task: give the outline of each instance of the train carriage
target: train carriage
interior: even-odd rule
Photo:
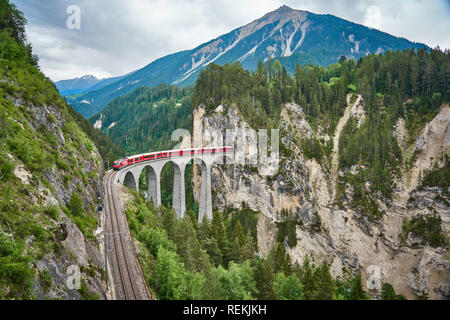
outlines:
[[[146,161],[150,161],[160,159],[179,157],[183,156],[201,154],[210,154],[230,152],[234,149],[231,147],[220,147],[216,148],[203,148],[180,150],[162,151],[162,152],[146,154],[141,154],[130,157],[128,157],[114,161],[113,166],[113,170],[117,171],[127,166],[135,164]]]

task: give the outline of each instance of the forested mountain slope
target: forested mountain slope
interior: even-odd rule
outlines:
[[[449,53],[436,50],[406,50],[364,57],[357,62],[343,58],[338,63],[328,67],[296,66],[294,77],[290,77],[277,61],[269,67],[261,63],[255,73],[249,73],[237,64],[220,66],[211,65],[200,74],[193,92],[194,120],[200,123],[194,130],[193,136],[211,136],[226,129],[250,126],[254,128],[280,128],[280,166],[277,174],[268,176],[263,166],[218,166],[213,169],[213,188],[215,192],[215,207],[220,210],[230,207],[240,208],[244,201],[250,209],[262,212],[258,221],[258,248],[264,257],[281,243],[293,260],[302,263],[309,254],[317,260],[330,262],[333,277],[343,277],[348,271],[361,274],[364,287],[371,272],[368,267],[372,265],[381,268],[381,282],[392,284],[396,291],[410,298],[428,297],[442,299],[450,297],[448,249],[450,212],[448,187],[450,144],[450,115],[448,78],[450,64]],[[375,290],[369,294],[380,297],[382,292]]]
[[[27,44],[24,32],[25,18],[6,0],[0,0],[0,299],[88,299],[106,297],[102,266],[103,259],[99,249],[99,243],[94,233],[98,226],[96,205],[99,182],[103,171],[102,160],[94,143],[80,127],[73,117],[73,111],[59,94],[53,83],[38,70],[36,57],[32,55],[31,47]],[[67,286],[67,271],[70,266],[81,268],[81,288],[73,290]]]
[[[192,130],[191,105],[190,97],[192,89],[188,89],[165,85],[161,85],[153,88],[144,87],[137,89],[124,97],[118,98],[109,103],[103,111],[89,119],[94,126],[106,134],[128,154],[134,154],[148,152],[150,148],[155,151],[168,149],[176,143],[171,141],[171,135],[174,130],[179,129]]]
[[[448,187],[450,142],[450,116],[448,78],[450,67],[449,53],[436,50],[406,50],[365,57],[357,61],[341,58],[339,62],[328,67],[296,65],[293,78],[278,61],[259,64],[255,72],[246,71],[239,63],[220,66],[212,63],[200,75],[192,93],[192,136],[222,136],[225,129],[248,127],[259,129],[280,128],[280,167],[276,174],[268,176],[263,166],[239,165],[213,167],[212,183],[215,212],[211,222],[198,225],[196,201],[200,185],[200,171],[194,167],[187,170],[187,218],[179,221],[170,209],[170,201],[163,201],[168,208],[155,209],[138,195],[128,206],[127,214],[132,232],[140,247],[140,259],[150,287],[159,299],[278,299],[366,299],[370,297],[386,299],[447,299],[450,295],[448,250],[450,212]],[[160,101],[165,101],[164,110],[172,117],[177,89],[168,87],[141,89],[115,101],[93,120],[107,132],[115,128],[119,133],[112,140],[124,144],[124,132],[133,132],[134,147],[147,138],[138,135],[148,126],[154,127],[157,116],[133,119],[132,113],[152,113]],[[372,275],[369,266],[378,266],[381,271],[381,288],[369,291],[366,280]],[[170,195],[171,175],[167,170],[161,193]],[[156,150],[152,140],[146,140],[136,151]],[[171,132],[166,125],[158,133],[158,137],[169,137]],[[141,195],[146,192],[146,180],[141,178]],[[217,140],[212,145],[221,145],[223,141]]]

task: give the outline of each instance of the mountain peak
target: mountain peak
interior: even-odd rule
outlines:
[[[291,7],[284,5],[282,5],[282,6],[275,10],[267,13],[261,18],[255,21],[260,21],[270,19],[268,20],[274,21],[280,19],[285,20],[289,20],[294,19],[298,17],[302,17],[305,18],[308,12],[291,8]]]
[[[283,5],[281,6],[276,10],[273,12],[291,12],[295,10],[290,7],[286,5]]]
[[[262,17],[219,37],[190,50],[179,52],[156,60],[145,67],[101,89],[91,90],[84,95],[76,97],[73,103],[78,104],[80,110],[87,110],[84,116],[89,116],[99,111],[113,98],[124,95],[137,87],[158,85],[162,83],[169,83],[177,85],[192,85],[201,71],[212,63],[220,65],[228,63],[239,62],[246,70],[255,70],[259,61],[265,62],[277,58],[288,59],[286,64],[293,66],[297,63],[326,65],[337,62],[341,56],[357,59],[371,53],[381,53],[390,50],[399,50],[413,47],[417,48],[423,46],[386,34],[371,30],[361,25],[330,15],[315,14],[311,12],[291,8],[285,5],[266,14]],[[83,101],[95,101],[94,105],[89,103],[88,108]]]
[[[87,80],[89,79],[98,80],[95,76],[88,74],[90,75],[86,75],[78,79]]]

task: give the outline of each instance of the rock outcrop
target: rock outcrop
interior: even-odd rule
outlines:
[[[44,254],[37,260],[32,262],[33,270],[36,275],[31,294],[38,299],[81,299],[86,298],[83,294],[95,295],[101,299],[105,299],[106,283],[102,278],[104,258],[99,245],[101,240],[90,230],[81,231],[79,226],[63,210],[69,203],[74,190],[81,196],[84,211],[95,220],[97,212],[96,205],[100,187],[98,183],[103,175],[103,163],[100,155],[94,144],[66,113],[60,110],[66,108],[56,105],[35,105],[21,98],[11,98],[17,110],[27,110],[29,116],[17,121],[21,128],[30,132],[42,132],[53,140],[51,146],[58,155],[61,165],[54,165],[37,172],[32,172],[18,157],[8,154],[10,161],[16,164],[13,173],[27,189],[27,194],[29,201],[37,206],[55,208],[58,212],[59,217],[52,219],[50,225],[41,224],[47,231],[55,234],[54,245],[55,250]],[[66,284],[72,273],[69,267],[74,267],[80,270],[82,288],[71,288]],[[44,288],[40,278],[43,273],[49,286]],[[74,141],[75,135],[82,136],[85,141],[81,143]],[[66,128],[70,120],[72,128]],[[77,130],[77,135],[69,130]],[[40,222],[41,217],[35,216]]]
[[[332,272],[335,277],[341,275],[344,268],[361,272],[365,283],[375,269],[380,271],[380,281],[392,284],[397,292],[404,294],[409,299],[426,293],[432,299],[446,299],[450,297],[450,262],[447,248],[433,248],[425,244],[413,246],[400,239],[404,219],[413,217],[419,214],[436,213],[441,217],[443,231],[448,239],[449,231],[450,208],[448,200],[438,201],[438,196],[443,197],[438,188],[427,190],[418,190],[420,173],[443,164],[438,159],[444,154],[450,154],[450,106],[443,106],[437,116],[425,126],[414,146],[416,157],[410,170],[403,170],[398,178],[397,188],[392,202],[379,198],[379,205],[385,213],[380,220],[370,221],[361,218],[360,214],[345,204],[339,208],[334,199],[334,184],[340,174],[325,159],[321,165],[315,159],[306,159],[299,144],[302,139],[315,135],[305,118],[301,106],[291,103],[283,107],[280,119],[280,141],[286,149],[290,151],[289,155],[281,153],[279,171],[274,175],[265,175],[256,165],[226,165],[214,166],[212,174],[212,185],[215,195],[215,208],[222,209],[227,206],[239,208],[244,201],[250,208],[261,212],[258,224],[258,247],[261,255],[266,256],[276,242],[277,236],[276,222],[282,221],[281,210],[286,209],[291,217],[303,222],[297,228],[297,246],[287,249],[293,260],[300,262],[308,255],[312,255],[316,261],[327,260],[332,264]],[[204,140],[202,145],[228,143],[220,133],[227,129],[250,128],[240,115],[237,106],[220,106],[213,112],[207,115],[201,107],[194,112],[194,137],[212,137]],[[360,96],[349,106],[347,117],[354,116],[358,121],[358,128],[364,120],[365,115]],[[401,119],[396,126],[395,133],[401,148],[406,149],[406,128]],[[321,232],[312,231],[310,227],[316,214],[321,218]],[[239,142],[256,143],[256,137],[249,136]],[[377,297],[380,293],[380,289],[370,292]]]

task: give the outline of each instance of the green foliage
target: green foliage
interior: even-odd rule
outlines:
[[[433,247],[438,247],[446,245],[448,241],[446,237],[443,233],[441,222],[441,217],[436,214],[432,215],[419,215],[410,219],[404,219],[402,228],[402,232],[400,237],[404,242],[410,233],[415,237],[418,237],[422,239],[422,242],[418,244],[427,244]]]
[[[316,210],[314,213],[312,222],[310,226],[310,231],[313,232],[320,232],[322,229],[322,222],[320,217],[317,212]]]
[[[261,259],[254,255],[256,239],[252,235],[252,228],[256,228],[251,219],[247,220],[239,210],[231,210],[225,215],[215,212],[212,221],[205,220],[195,228],[189,216],[178,220],[172,209],[161,207],[156,210],[151,203],[147,203],[135,192],[136,199],[127,205],[126,213],[133,237],[141,243],[139,257],[144,274],[151,289],[159,299],[330,299],[334,297],[335,283],[329,272],[329,265],[325,262],[316,267],[305,260],[304,266],[295,269],[284,247],[280,244],[274,248],[266,259]],[[243,210],[250,212],[245,204]]]
[[[402,154],[394,135],[394,125],[400,116],[405,118],[411,140],[415,137],[427,121],[438,112],[440,105],[448,101],[449,95],[447,77],[449,58],[449,53],[438,50],[410,49],[402,51],[388,52],[382,55],[369,55],[360,59],[357,63],[353,60],[340,59],[338,63],[325,67],[296,65],[293,77],[289,76],[278,60],[264,64],[260,63],[254,72],[245,71],[239,63],[220,65],[210,64],[200,74],[193,92],[192,103],[193,109],[203,104],[208,112],[212,112],[221,103],[227,108],[235,105],[248,123],[255,128],[263,126],[277,125],[283,103],[296,102],[301,106],[309,123],[316,129],[330,135],[334,135],[337,122],[347,106],[347,94],[352,93],[350,103],[354,102],[358,94],[362,95],[367,119],[358,127],[356,119],[351,118],[341,135],[339,143],[339,168],[345,171],[354,165],[364,168],[356,177],[345,176],[340,183],[345,186],[347,182],[355,188],[355,195],[351,205],[371,220],[380,218],[382,213],[377,204],[376,197],[391,198],[394,178],[399,171],[399,166],[402,162]],[[330,145],[326,145],[314,138],[301,141],[302,150],[307,158],[313,158],[322,164],[324,157],[330,155]],[[293,156],[282,144],[279,151],[286,158]],[[439,180],[448,181],[445,171],[439,173]],[[342,200],[343,185],[337,198]],[[371,190],[366,190],[365,185],[368,181]]]
[[[240,209],[236,209],[228,207],[226,207],[223,214],[226,219],[230,219],[227,230],[229,235],[232,236],[232,231],[236,226],[239,221],[242,228],[243,233],[246,234],[250,232],[252,237],[255,239],[257,238],[257,225],[258,217],[260,213],[251,209],[245,202],[243,202]]]
[[[254,263],[256,287],[259,293],[257,297],[259,300],[273,300],[277,298],[275,294],[273,286],[274,280],[274,272],[270,263],[268,260],[257,259]]]
[[[186,297],[187,284],[186,280],[187,278],[186,271],[183,264],[180,260],[176,253],[165,249],[163,247],[159,247],[157,255],[155,272],[157,276],[156,281],[158,285],[157,289],[161,298],[168,300],[179,300]]]
[[[168,239],[167,235],[165,231],[160,229],[152,229],[144,228],[139,234],[138,238],[144,243],[150,252],[153,256],[157,256],[159,248],[162,248],[168,251],[176,252],[176,247],[174,243]]]
[[[367,300],[368,297],[363,288],[361,276],[360,274],[357,274],[354,278],[352,282],[352,285],[350,295],[350,300]]]
[[[281,272],[276,275],[274,283],[274,291],[279,300],[300,300],[303,298],[302,293],[302,287],[299,280],[297,276],[293,274],[287,277]]]
[[[53,282],[51,277],[49,273],[45,270],[41,270],[39,273],[39,280],[41,287],[45,293],[46,292],[51,288]]]
[[[49,253],[64,254],[59,250],[62,233],[56,222],[60,213],[57,207],[46,207],[40,193],[47,195],[56,189],[49,180],[52,176],[57,181],[53,168],[64,170],[63,175],[67,185],[76,176],[80,176],[80,165],[76,159],[85,155],[84,148],[93,145],[83,131],[74,123],[64,99],[60,96],[54,85],[37,67],[37,60],[25,38],[25,18],[8,0],[0,0],[0,168],[0,299],[32,299],[31,289],[35,283],[40,282],[44,290],[51,286],[51,277],[45,272],[37,272],[36,262]],[[82,226],[81,230],[86,233],[98,225],[95,217],[86,215],[76,216],[77,206],[73,205],[74,211],[66,210],[76,224]],[[16,165],[30,172],[28,183],[16,178],[13,172]],[[67,125],[71,132],[64,130],[64,145],[59,138],[61,125]],[[95,239],[90,231],[90,239]]]
[[[352,93],[356,93],[357,91],[357,87],[353,84],[351,84],[347,86],[347,92]]]
[[[220,212],[214,212],[212,222],[212,236],[217,240],[217,244],[222,256],[222,261],[224,266],[227,267],[228,263],[231,259],[230,254],[230,245],[228,237],[226,232],[224,219],[223,218],[223,214]]]
[[[92,117],[90,120],[93,124],[102,117],[102,132],[106,133],[111,139],[114,145],[118,145],[126,154],[133,154],[149,152],[149,148],[154,151],[172,149],[179,141],[171,141],[171,135],[174,130],[182,128],[188,130],[192,129],[190,89],[174,87],[167,85],[161,85],[153,88],[141,87],[126,96],[118,98],[110,102],[101,113]],[[109,147],[109,142],[105,147]]]
[[[252,299],[257,292],[256,285],[254,279],[253,270],[248,261],[240,265],[236,264],[232,262],[227,270],[220,266],[214,270],[214,276],[218,291],[217,298],[223,300],[247,300]]]
[[[15,5],[8,0],[0,0],[0,30],[7,33],[12,37],[13,41],[9,42],[9,44],[5,46],[2,42],[2,36],[0,33],[0,47],[2,47],[1,53],[1,58],[12,60],[11,58],[18,59],[23,59],[32,65],[37,67],[37,57],[32,54],[31,45],[28,44],[25,33],[25,28],[26,20],[22,12],[17,9]]]
[[[332,277],[330,273],[330,266],[327,262],[323,262],[320,266],[315,269],[313,276],[315,284],[314,289],[315,289],[312,298],[315,300],[332,300],[334,296],[336,288],[335,286],[335,282]]]
[[[444,193],[448,193],[448,189],[450,186],[450,165],[448,161],[448,157],[449,156],[445,155],[445,163],[443,167],[439,169],[432,170],[424,174],[424,177],[421,183],[422,186],[437,187],[442,188]]]
[[[80,289],[78,290],[84,300],[99,300],[100,297],[99,296],[97,293],[93,293],[88,290],[84,278],[81,282]]]
[[[144,274],[151,289],[158,299],[270,299],[348,299],[356,289],[354,278],[345,282],[336,281],[331,277],[329,264],[325,261],[316,267],[309,258],[305,259],[302,266],[293,265],[284,247],[280,244],[273,248],[267,259],[261,259],[254,255],[256,239],[252,235],[251,228],[247,229],[247,233],[244,237],[245,225],[253,225],[244,222],[244,216],[237,210],[230,210],[228,214],[215,213],[212,221],[205,220],[195,228],[190,217],[177,219],[172,209],[162,207],[155,209],[151,203],[147,203],[135,192],[136,200],[127,204],[126,216],[129,222],[132,234],[142,245],[139,251],[139,257]],[[239,247],[240,252],[234,252],[233,247],[222,245],[231,241]],[[223,261],[223,251],[230,255]],[[249,210],[245,204],[242,210]]]
[[[291,248],[295,247],[297,243],[296,226],[300,224],[297,220],[298,219],[286,218],[287,219],[283,222],[277,222],[278,231],[278,235],[277,239],[279,243],[284,244],[284,242],[287,236],[287,243]],[[287,214],[286,212],[285,215]]]
[[[316,267],[309,257],[306,257],[301,266],[296,265],[294,269],[299,278],[303,288],[303,296],[305,300],[331,300],[335,297],[336,287],[335,282],[330,273],[330,265],[325,261]]]
[[[402,295],[397,295],[392,285],[388,283],[383,283],[382,288],[381,296],[383,300],[406,300],[404,296]]]
[[[77,192],[73,191],[71,196],[70,201],[67,206],[70,211],[71,214],[75,216],[80,216],[84,214],[83,201],[84,203],[83,199]]]
[[[12,175],[14,168],[14,164],[10,161],[12,160],[8,159],[6,155],[2,152],[1,154],[0,152],[0,181],[7,181]]]
[[[322,161],[324,154],[323,149],[320,143],[317,139],[313,138],[307,138],[303,140],[302,141],[302,145],[301,145],[304,155],[309,159],[315,159],[318,163],[322,163]]]
[[[31,288],[33,277],[33,272],[30,265],[31,260],[29,256],[25,253],[24,242],[12,241],[9,239],[2,233],[0,233],[0,298],[5,299],[10,299],[20,297],[27,299],[31,297]]]
[[[66,213],[78,227],[86,238],[92,241],[97,241],[92,231],[97,228],[97,219],[92,211],[86,212],[84,208],[84,201],[81,195],[74,190],[72,193],[69,203],[67,204]]]
[[[95,144],[104,162],[105,169],[112,166],[113,161],[119,159],[124,153],[120,147],[120,145],[112,142],[110,137],[99,130],[95,129],[90,121],[83,118],[80,114],[75,112],[71,106],[68,107],[69,112],[78,125],[89,137]],[[88,152],[94,151],[89,141],[85,141],[85,146]]]
[[[271,266],[271,269],[275,274],[281,271],[282,272],[286,274],[290,274],[292,270],[292,262],[290,257],[286,252],[286,250],[283,244],[279,243],[277,243],[272,249],[267,258],[267,259]]]

